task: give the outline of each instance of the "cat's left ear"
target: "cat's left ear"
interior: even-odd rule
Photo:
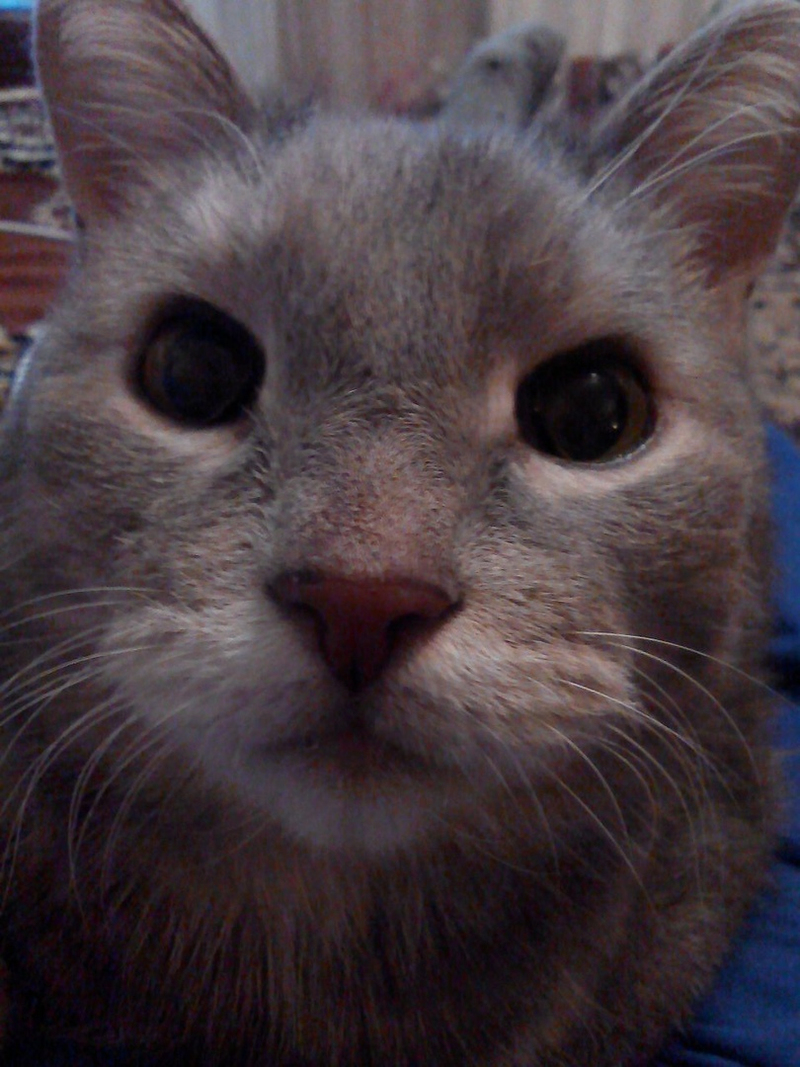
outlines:
[[[630,196],[650,210],[663,210],[665,226],[678,226],[685,236],[687,256],[708,286],[743,295],[777,244],[784,219],[800,184],[800,4],[790,0],[740,4],[726,17],[710,24],[664,60],[616,106],[598,132],[594,152],[604,166],[595,180],[598,185],[622,181]]]
[[[87,225],[123,210],[135,188],[157,182],[169,160],[184,159],[200,148],[211,148],[232,133],[251,111],[251,105],[224,58],[177,0],[39,0],[35,25],[35,49],[38,72],[53,127],[66,185],[78,212]]]

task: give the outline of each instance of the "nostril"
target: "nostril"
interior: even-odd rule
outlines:
[[[320,650],[333,674],[350,689],[358,689],[374,680],[384,668],[399,632],[408,628],[413,621],[426,620],[430,622],[440,619],[457,604],[457,598],[440,585],[410,577],[358,578],[334,576],[316,572],[298,571],[283,574],[269,587],[272,594],[282,605],[309,609],[317,619]]]

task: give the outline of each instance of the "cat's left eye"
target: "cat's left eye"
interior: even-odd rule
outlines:
[[[159,320],[146,341],[139,360],[137,376],[140,392],[157,410],[178,422],[201,428],[235,420],[253,403],[264,373],[265,363],[261,348],[247,329],[231,317],[203,301],[186,299],[175,302]]]
[[[537,368],[522,381],[517,391],[516,414],[521,437],[532,447],[556,458],[578,463],[600,463],[619,458],[634,451],[652,434],[654,426],[654,408],[650,388],[637,367],[635,356],[624,342],[612,337],[592,341],[555,357]]]

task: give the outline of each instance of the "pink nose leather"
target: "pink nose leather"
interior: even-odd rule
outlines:
[[[301,574],[284,574],[272,586],[273,595],[283,604],[311,609],[318,621],[320,651],[333,674],[350,689],[358,689],[377,679],[390,657],[398,622],[415,619],[437,620],[456,603],[451,595],[436,585],[410,578],[360,579]]]

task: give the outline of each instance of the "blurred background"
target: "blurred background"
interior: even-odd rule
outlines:
[[[188,0],[210,31],[221,41],[251,86],[258,89],[279,85],[300,91],[310,90],[340,106],[370,104],[402,108],[406,101],[441,85],[476,39],[523,21],[540,20],[566,35],[570,56],[612,56],[632,52],[645,59],[656,55],[662,47],[681,39],[701,22],[712,5],[711,0],[435,0]]]
[[[712,0],[433,0],[186,0],[207,28],[224,47],[251,88],[261,92],[278,86],[305,94],[310,92],[339,106],[377,105],[400,109],[411,99],[438,90],[475,40],[526,20],[540,20],[567,36],[569,55],[610,57],[629,52],[647,60],[694,29],[712,7]],[[0,0],[0,18],[8,25],[22,26],[32,5],[29,0]],[[3,53],[0,41],[0,84],[8,84],[13,59]]]

